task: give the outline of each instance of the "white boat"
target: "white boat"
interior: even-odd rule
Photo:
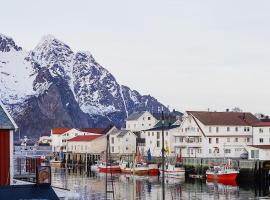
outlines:
[[[164,175],[168,177],[172,177],[179,178],[185,176],[185,168],[179,163],[175,163],[177,164],[167,164],[163,167],[165,168],[164,171]],[[160,174],[162,177],[163,172],[162,168],[160,168]]]
[[[91,171],[94,172],[98,172],[99,171],[99,167],[100,163],[99,162],[95,162],[92,166],[91,164]]]

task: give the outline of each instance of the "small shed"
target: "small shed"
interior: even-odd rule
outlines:
[[[13,131],[17,129],[18,128],[16,124],[4,106],[0,100],[0,186],[8,185],[12,182],[13,178]]]

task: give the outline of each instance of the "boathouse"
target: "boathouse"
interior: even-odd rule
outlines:
[[[13,132],[18,128],[16,124],[0,100],[0,186],[10,185],[11,182],[12,184],[13,178]]]

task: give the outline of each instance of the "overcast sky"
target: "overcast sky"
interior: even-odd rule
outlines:
[[[99,63],[110,71],[120,83],[137,90],[143,94],[150,94],[166,105],[181,111],[190,110],[204,110],[208,109],[221,111],[237,106],[246,111],[259,112],[270,114],[270,93],[269,89],[270,81],[270,1],[266,0],[180,0],[138,0],[134,1],[124,0],[102,1],[78,0],[74,1],[60,0],[53,0],[39,1],[35,0],[1,1],[0,22],[0,32],[13,38],[17,43],[27,50],[33,49],[43,35],[51,34],[68,44],[74,51],[81,50],[87,50],[91,52]]]

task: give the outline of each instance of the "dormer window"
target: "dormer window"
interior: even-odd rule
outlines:
[[[216,131],[218,134],[219,130],[219,127],[216,127]]]
[[[148,117],[148,120],[151,120],[151,117]]]

